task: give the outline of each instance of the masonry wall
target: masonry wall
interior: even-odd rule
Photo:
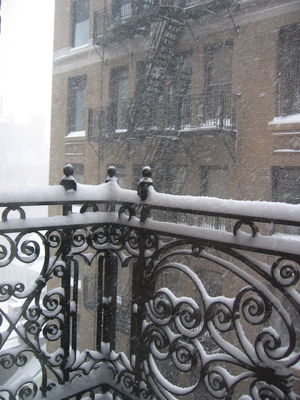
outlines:
[[[124,134],[109,135],[106,131],[97,141],[89,141],[87,137],[88,125],[88,110],[86,114],[86,136],[68,137],[68,79],[76,76],[87,75],[87,110],[109,105],[110,75],[113,68],[127,66],[129,74],[129,96],[133,98],[135,89],[136,63],[145,58],[150,37],[139,35],[132,39],[125,39],[106,47],[94,46],[92,42],[93,22],[93,11],[104,8],[106,1],[91,1],[90,12],[90,39],[86,47],[71,49],[71,1],[57,1],[56,6],[52,110],[52,123],[50,169],[50,184],[58,184],[61,178],[63,165],[67,162],[84,165],[84,183],[95,184],[105,181],[108,165],[122,166],[122,187],[133,189],[137,181],[136,170],[144,165],[153,166],[154,186],[163,191],[167,190],[168,173],[173,168],[186,167],[187,171],[184,184],[181,190],[182,194],[201,195],[200,169],[205,165],[228,168],[228,197],[236,199],[259,200],[272,200],[272,166],[300,166],[300,152],[276,152],[277,149],[291,149],[291,136],[300,138],[300,125],[296,123],[283,125],[269,124],[276,115],[278,40],[280,27],[300,22],[300,8],[297,2],[280,0],[272,1],[241,1],[240,8],[232,14],[233,22],[227,11],[218,16],[210,14],[200,19],[190,21],[179,44],[179,51],[193,51],[192,94],[202,94],[205,86],[205,47],[216,42],[232,41],[233,49],[232,74],[232,93],[236,95],[237,130],[206,129],[154,136],[147,132],[140,138],[129,137]],[[83,314],[81,322],[82,327],[89,326],[88,332],[82,339],[84,343],[95,340],[95,316],[91,311]],[[296,149],[300,150],[299,142]]]

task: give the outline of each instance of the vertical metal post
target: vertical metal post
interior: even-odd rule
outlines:
[[[104,288],[103,311],[103,343],[110,343],[110,351],[115,349],[116,323],[117,296],[118,266],[118,261],[116,255],[115,255],[109,251],[107,251],[104,257]]]
[[[71,310],[70,306],[71,296],[71,270],[73,266],[73,261],[71,258],[70,254],[72,242],[72,229],[67,228],[64,229],[65,241],[62,253],[62,261],[66,264],[65,272],[62,278],[62,287],[64,290],[64,302],[63,306],[64,316],[64,320],[62,329],[61,346],[64,352],[64,360],[62,364],[63,378],[64,382],[69,380],[69,372],[67,366],[66,367],[70,353],[71,335]],[[74,172],[74,167],[70,164],[66,164],[63,169],[64,175],[60,183],[66,191],[77,191],[77,183],[73,176]],[[76,350],[77,323],[77,319],[75,318],[72,323],[72,348]],[[72,204],[65,204],[63,207],[63,216],[68,215],[72,210]],[[78,295],[75,290],[75,301]],[[78,279],[78,268],[77,270],[77,281]]]
[[[143,345],[140,341],[142,334],[142,326],[146,316],[145,305],[148,299],[150,290],[145,279],[146,264],[145,253],[146,249],[145,244],[147,238],[146,231],[142,230],[139,234],[138,240],[139,248],[139,256],[133,268],[132,283],[132,309],[131,324],[130,351],[131,359],[135,359],[134,367],[135,373],[135,385],[136,395],[139,396],[138,386],[142,378],[141,374],[142,370],[141,366],[144,356]],[[142,177],[138,185],[137,192],[143,202],[147,199],[150,186],[153,186],[151,167],[145,166],[142,170]],[[140,218],[142,223],[150,216],[150,209],[144,206],[143,205]]]
[[[73,270],[73,285],[72,298],[73,304],[71,313],[72,323],[72,328],[71,345],[74,352],[76,353],[77,347],[77,319],[78,297],[78,290],[79,272],[79,268],[78,261],[74,260],[73,260],[72,264]],[[75,305],[77,309],[73,310],[73,308]]]
[[[219,120],[220,128],[223,128],[224,126],[225,108],[225,92],[222,90],[221,90],[219,95],[220,97],[220,102],[219,107],[220,105],[220,111]]]
[[[72,233],[71,229],[64,229],[65,238],[66,242],[63,250],[62,259],[66,266],[65,271],[62,278],[62,287],[64,291],[64,299],[63,310],[64,318],[62,330],[61,342],[61,346],[64,352],[64,360],[62,364],[63,380],[65,382],[69,380],[69,372],[67,366],[69,356],[70,344],[70,335],[71,331],[70,320],[70,303],[71,293],[70,286],[71,274],[72,262],[69,256],[71,245],[71,237]]]
[[[100,256],[98,261],[97,288],[97,319],[96,340],[96,347],[99,352],[101,352],[101,344],[103,340],[103,311],[104,313],[103,306],[103,297],[104,269],[104,257]]]
[[[141,232],[139,238],[139,256],[137,261],[134,265],[133,270],[132,293],[132,310],[131,325],[130,348],[131,359],[136,361],[134,362],[135,378],[135,387],[136,395],[139,396],[139,383],[142,379],[142,365],[144,354],[143,345],[140,341],[142,334],[142,325],[146,316],[145,309],[145,303],[147,300],[147,288],[145,284],[145,279],[144,275],[146,266],[145,259],[145,232]]]

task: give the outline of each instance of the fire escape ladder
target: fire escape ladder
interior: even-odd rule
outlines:
[[[153,46],[154,44],[153,56],[148,58],[142,89],[139,85],[136,91],[129,123],[129,131],[133,132],[137,129],[149,128],[152,124],[151,117],[154,111],[154,107],[158,100],[164,86],[164,81],[169,67],[176,52],[177,45],[179,41],[184,28],[183,22],[179,20],[166,17],[163,17],[163,21],[159,22],[153,37]]]

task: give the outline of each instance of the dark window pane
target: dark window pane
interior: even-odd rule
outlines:
[[[282,116],[299,113],[300,111],[300,24],[297,24],[282,28],[279,34],[278,61],[278,105],[277,114]]]
[[[126,130],[128,123],[128,111],[129,107],[128,90],[128,68],[119,68],[111,72],[111,83],[110,88],[111,98],[110,113],[111,119],[110,123],[111,125],[112,131],[119,130]]]
[[[82,46],[88,42],[89,34],[89,0],[77,0],[73,2],[73,38],[72,43],[73,47]]]
[[[300,203],[300,167],[273,167],[273,200],[276,201],[289,203],[294,204]]]
[[[79,76],[81,77],[70,78],[69,81],[69,132],[67,133],[74,132],[85,131],[86,109],[86,76]]]
[[[221,198],[228,198],[228,170],[226,167],[208,166],[204,166],[200,168],[200,194],[204,196],[216,197]]]
[[[84,183],[84,165],[80,163],[72,163],[72,165],[74,169],[74,174],[76,181],[80,183]]]

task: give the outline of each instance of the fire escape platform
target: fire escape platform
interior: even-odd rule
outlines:
[[[237,7],[237,0],[201,0],[199,1],[193,1],[195,2],[190,1],[190,5],[184,8],[184,15],[185,19],[197,19],[209,14],[214,14],[219,11],[226,9]]]
[[[94,44],[104,46],[114,43],[126,38],[131,38],[138,34],[147,34],[148,32],[147,26],[150,26],[151,23],[159,21],[166,17],[180,21],[187,19],[197,19],[210,14],[214,14],[219,11],[231,8],[237,7],[237,0],[202,0],[191,2],[187,7],[181,7],[170,5],[159,5],[150,7],[136,13],[120,21],[115,19],[112,17],[110,23],[108,23],[104,32],[100,35],[94,35]],[[97,16],[101,11],[95,12],[95,21],[97,24]],[[106,14],[106,22],[110,19]]]
[[[147,34],[148,32],[147,26],[150,26],[151,23],[159,21],[166,17],[171,19],[182,20],[183,14],[183,9],[179,7],[169,6],[157,6],[144,10],[121,21],[116,21],[112,20],[111,26],[107,30],[105,34],[98,37],[94,37],[94,44],[97,45],[107,46],[108,45],[119,41],[126,38],[131,38],[138,34]]]

